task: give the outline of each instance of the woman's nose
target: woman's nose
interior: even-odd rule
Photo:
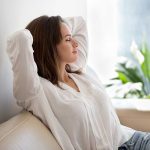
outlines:
[[[78,47],[78,42],[76,40],[72,39],[72,43],[73,47],[76,47],[74,48]]]

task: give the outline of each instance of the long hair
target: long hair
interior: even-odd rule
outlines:
[[[57,52],[57,44],[59,44],[62,39],[61,31],[60,26],[61,23],[64,22],[62,18],[59,16],[53,16],[49,17],[44,15],[37,18],[30,22],[26,27],[31,33],[33,37],[33,44],[32,46],[34,51],[33,56],[34,54],[34,59],[37,65],[38,71],[38,75],[48,80],[54,84],[60,87],[59,84],[59,71],[60,73],[59,66],[59,60]],[[66,66],[66,71],[71,73],[71,72],[80,74],[80,71],[72,71],[68,63]]]

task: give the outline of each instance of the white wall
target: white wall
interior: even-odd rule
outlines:
[[[88,62],[91,67],[96,71],[100,78],[102,82],[102,83],[106,84],[109,78],[110,79],[114,74],[114,70],[117,52],[117,27],[117,10],[116,6],[118,0],[87,0],[87,19],[88,23],[89,39],[89,50],[90,48],[89,55],[89,60]]]
[[[12,75],[11,66],[9,60],[5,51],[6,47],[6,40],[8,36],[9,35],[15,31],[23,28],[33,19],[41,15],[60,15],[63,17],[74,16],[78,16],[78,15],[82,16],[86,19],[87,10],[86,9],[86,0],[33,0],[1,0],[0,3],[0,123],[5,121],[7,120],[14,115],[18,113],[21,109],[22,108],[17,107],[17,106],[13,97],[12,88]]]

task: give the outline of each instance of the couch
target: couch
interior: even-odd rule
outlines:
[[[13,117],[7,121],[1,124],[0,125],[0,150],[62,150],[60,146],[58,144],[54,137],[45,125],[38,119],[29,112],[28,112],[24,110],[17,115]],[[122,124],[126,125],[135,129],[145,131],[150,131],[150,112],[142,112],[129,107],[127,108],[123,107],[119,108],[115,103],[114,105],[115,107],[120,120]]]

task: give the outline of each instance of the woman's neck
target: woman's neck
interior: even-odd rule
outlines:
[[[69,81],[69,78],[68,73],[65,68],[66,65],[64,65],[60,67],[60,74],[59,75],[60,81],[65,82],[65,83]]]

